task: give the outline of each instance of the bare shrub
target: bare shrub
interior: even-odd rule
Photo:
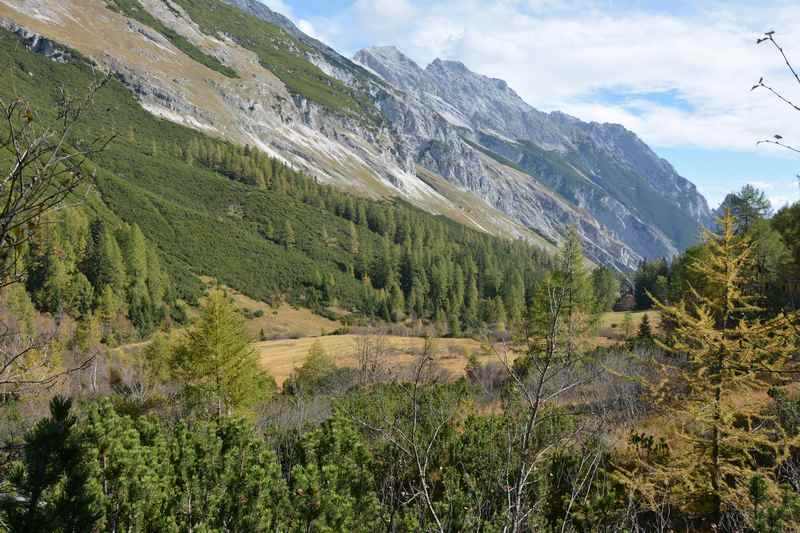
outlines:
[[[354,341],[353,352],[360,378],[362,384],[372,383],[381,379],[385,379],[387,372],[385,361],[389,351],[389,347],[384,330],[377,330],[371,333],[364,333],[356,336]]]

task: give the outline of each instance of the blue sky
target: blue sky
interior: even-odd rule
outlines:
[[[756,146],[756,141],[779,133],[800,146],[800,112],[793,111],[764,92],[750,92],[750,87],[761,75],[790,97],[800,100],[800,85],[790,78],[775,50],[754,41],[762,32],[773,29],[788,52],[800,61],[800,4],[782,0],[708,2],[631,0],[261,0],[294,20],[301,28],[348,56],[365,46],[394,44],[422,66],[437,57],[460,60],[476,72],[504,79],[530,104],[545,111],[562,110],[583,119],[621,123],[639,134],[657,153],[671,162],[681,174],[696,183],[714,207],[729,192],[749,182],[765,190],[776,208],[800,198],[796,176],[800,171],[800,156],[765,146]]]

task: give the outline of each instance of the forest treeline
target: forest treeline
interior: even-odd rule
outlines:
[[[251,147],[233,145],[153,117],[142,109],[128,90],[111,78],[73,134],[80,139],[103,137],[114,141],[84,162],[98,194],[87,193],[81,202],[51,215],[45,234],[25,256],[26,265],[33,270],[25,285],[37,310],[52,314],[63,312],[78,321],[92,319],[104,322],[104,339],[130,340],[186,318],[182,303],[196,304],[204,289],[197,276],[209,275],[250,296],[275,304],[286,300],[332,316],[353,313],[351,320],[422,321],[435,324],[438,334],[459,336],[467,332],[502,331],[519,323],[533,287],[549,267],[549,257],[528,243],[497,238],[441,217],[433,216],[400,201],[375,201],[353,196],[324,185]],[[2,92],[11,95],[23,93],[37,111],[37,121],[49,121],[61,87],[77,92],[94,76],[77,55],[72,62],[57,64],[15,45],[16,35],[2,34],[9,62]],[[610,271],[599,270],[595,279],[598,305],[608,306],[616,291],[616,278]]]

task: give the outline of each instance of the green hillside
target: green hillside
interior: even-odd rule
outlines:
[[[280,28],[218,0],[174,0],[205,33],[212,36],[226,35],[243,47],[256,53],[261,64],[275,74],[293,94],[300,95],[340,113],[344,113],[359,120],[370,122],[381,120],[381,115],[369,101],[338,80],[329,76],[308,60],[305,55],[313,50]]]
[[[258,300],[273,301],[285,298],[316,310],[335,305],[363,314],[395,321],[407,315],[437,321],[444,330],[455,333],[484,321],[494,322],[518,319],[524,305],[526,289],[543,273],[549,260],[531,246],[492,237],[400,202],[377,202],[356,198],[326,187],[253,150],[214,140],[198,132],[149,115],[122,84],[113,79],[99,94],[93,111],[76,131],[73,143],[95,135],[116,136],[107,149],[93,159],[98,200],[84,207],[95,212],[101,206],[127,224],[137,224],[147,239],[157,248],[178,296],[193,302],[201,292],[198,275],[208,275]],[[61,86],[76,95],[89,85],[95,75],[80,59],[63,65],[26,51],[10,33],[0,35],[3,66],[7,74],[0,82],[0,94],[7,98],[23,94],[38,109],[51,109]]]
[[[238,77],[236,72],[222,63],[216,58],[205,53],[192,44],[184,37],[163,24],[142,7],[138,0],[108,0],[109,7],[154,29],[166,37],[170,42],[197,62],[206,66],[230,78]]]

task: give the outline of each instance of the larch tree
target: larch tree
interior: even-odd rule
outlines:
[[[158,307],[162,306],[164,298],[166,294],[167,280],[167,276],[162,270],[160,260],[157,252],[152,246],[148,246],[146,251],[147,263],[147,284],[150,300],[153,306]]]
[[[745,291],[755,246],[746,235],[737,234],[737,223],[729,210],[720,222],[721,234],[707,233],[706,244],[709,250],[702,261],[693,261],[689,266],[697,275],[703,287],[691,287],[689,296],[674,305],[667,305],[656,299],[655,304],[664,319],[674,325],[668,340],[656,340],[659,346],[675,356],[653,364],[662,378],[654,383],[645,382],[659,411],[659,416],[671,426],[674,437],[666,448],[654,454],[652,447],[633,446],[627,464],[619,467],[619,478],[637,494],[652,504],[664,500],[696,518],[710,517],[714,528],[724,528],[732,515],[751,522],[749,484],[756,475],[764,479],[769,502],[779,503],[777,467],[798,440],[788,436],[769,413],[764,399],[769,388],[782,386],[797,369],[794,360],[798,352],[796,314],[779,314],[766,318],[754,298]]]
[[[624,337],[627,341],[633,334],[633,321],[631,311],[626,311],[623,318],[622,328]]]
[[[353,257],[357,257],[359,254],[360,248],[358,234],[355,224],[351,220],[350,225],[350,252]]]
[[[175,350],[173,361],[175,372],[186,385],[186,392],[190,400],[197,405],[205,404],[219,418],[247,409],[265,397],[271,387],[268,378],[259,367],[257,354],[248,341],[243,318],[228,297],[220,291],[215,291],[210,294],[199,318],[190,330],[184,343]]]
[[[133,322],[141,332],[148,331],[152,320],[151,311],[152,304],[147,282],[148,276],[148,258],[146,241],[138,225],[134,224],[127,233],[126,237],[123,242],[123,250],[128,277],[127,288],[127,298],[129,305],[129,313]]]
[[[322,344],[318,340],[312,344],[309,350],[302,366],[296,370],[284,385],[284,390],[290,391],[293,394],[311,394],[322,385],[334,374],[337,369],[335,359],[326,352]]]

